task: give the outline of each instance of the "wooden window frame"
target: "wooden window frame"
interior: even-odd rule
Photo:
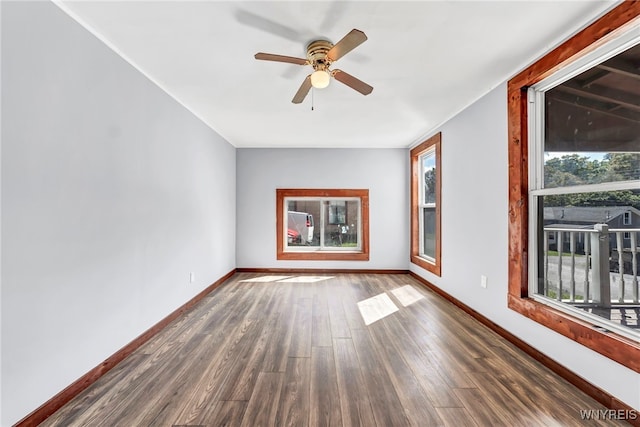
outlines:
[[[410,152],[411,176],[411,252],[410,261],[428,271],[438,276],[441,276],[441,162],[441,133],[439,132],[412,149]],[[420,196],[419,194],[421,187],[419,182],[420,178],[420,167],[419,160],[421,155],[433,148],[435,146],[436,168],[436,238],[435,257],[433,262],[430,261],[420,256]]]
[[[369,189],[276,189],[276,240],[277,260],[333,260],[356,261],[369,261]],[[298,252],[285,250],[284,217],[284,200],[289,197],[311,197],[352,198],[360,198],[361,220],[361,249],[356,251],[341,250],[339,251],[321,250],[315,251],[302,251]]]
[[[528,146],[527,89],[623,33],[640,20],[640,2],[624,2],[556,48],[511,79],[508,83],[508,99],[509,203],[509,270],[508,307],[513,310],[635,371],[640,373],[640,343],[609,331],[603,331],[588,322],[560,311],[529,298],[528,275],[528,223],[529,219],[528,204]]]

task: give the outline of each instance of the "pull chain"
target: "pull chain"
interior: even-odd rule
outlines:
[[[315,92],[313,88],[312,87],[311,93],[312,91],[311,97],[312,101],[311,106],[311,111],[314,111],[314,92]]]

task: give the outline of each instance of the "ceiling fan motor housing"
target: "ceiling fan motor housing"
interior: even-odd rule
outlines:
[[[327,57],[327,52],[333,47],[333,43],[326,40],[315,40],[310,43],[307,47],[307,58],[309,62],[315,71],[322,70],[327,70],[331,63],[331,62]]]

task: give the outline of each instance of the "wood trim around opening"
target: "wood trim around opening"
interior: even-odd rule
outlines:
[[[613,39],[640,20],[640,1],[622,3],[510,80],[508,84],[508,101],[509,199],[509,268],[508,307],[513,310],[635,371],[640,373],[640,344],[611,332],[602,332],[589,323],[528,298],[528,190],[527,88]]]
[[[410,190],[411,194],[411,244],[410,261],[415,264],[436,275],[441,277],[441,165],[441,133],[439,132],[417,146],[410,151],[411,178]],[[419,209],[419,172],[419,155],[435,146],[436,157],[436,233],[435,262],[431,262],[420,256]]]
[[[276,252],[277,260],[334,260],[357,261],[369,261],[369,189],[276,189]],[[284,238],[284,199],[287,197],[328,197],[337,198],[344,197],[359,198],[361,206],[361,249],[357,251],[332,251],[324,250],[320,251],[298,252],[285,251]]]

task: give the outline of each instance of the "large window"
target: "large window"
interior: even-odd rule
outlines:
[[[277,217],[277,259],[314,260],[369,260],[368,229],[368,190],[295,189],[276,189]]]
[[[637,250],[622,241],[629,228],[619,228],[630,224],[630,210],[640,213],[640,88],[640,70],[635,75],[625,72],[626,65],[640,62],[640,32],[626,34],[596,50],[571,66],[556,73],[529,88],[530,175],[529,179],[530,233],[530,253],[534,254],[530,261],[529,272],[530,295],[545,303],[631,337],[640,338],[639,317],[626,315],[638,310],[638,270],[625,262],[619,263],[616,255],[628,253],[630,262]]]
[[[437,275],[441,275],[441,238],[440,234],[441,184],[440,172],[441,158],[441,134],[438,133],[410,151],[412,176],[411,189],[411,225],[412,229],[411,238],[411,261],[415,264],[420,266]]]
[[[640,60],[640,3],[625,2],[512,79],[508,86],[509,123],[509,307],[638,372],[640,368],[637,241],[633,218],[640,207],[640,101],[639,73],[637,67]]]

